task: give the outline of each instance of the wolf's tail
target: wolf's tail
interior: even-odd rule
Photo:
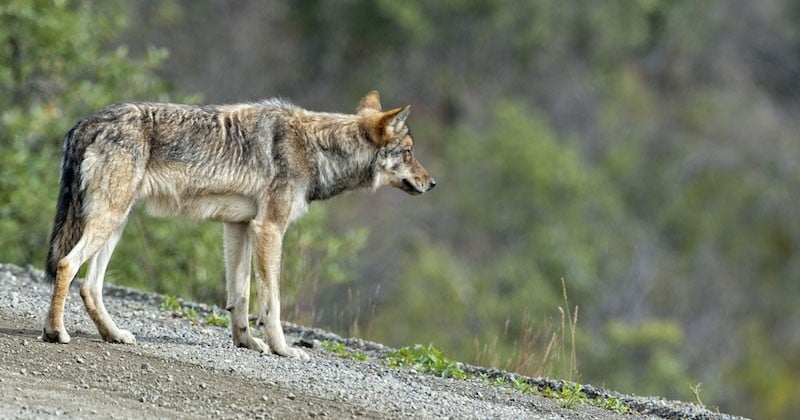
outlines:
[[[81,167],[85,150],[85,143],[76,138],[78,130],[77,124],[64,138],[64,153],[62,161],[60,187],[55,218],[50,239],[50,243],[45,272],[47,277],[51,282],[55,279],[58,263],[72,249],[82,236],[84,227],[83,203],[84,199],[84,192],[82,188]]]

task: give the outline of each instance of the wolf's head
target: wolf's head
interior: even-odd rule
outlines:
[[[367,137],[376,148],[377,157],[376,166],[377,173],[374,183],[374,188],[387,184],[400,189],[411,195],[418,195],[433,189],[436,183],[425,168],[418,162],[414,155],[413,139],[406,124],[410,108],[409,106],[382,111],[378,91],[371,91],[361,100],[356,112],[361,118],[361,126]]]

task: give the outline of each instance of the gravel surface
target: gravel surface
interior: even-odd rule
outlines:
[[[39,270],[0,263],[0,396],[0,418],[214,418],[504,418],[563,419],[666,418],[731,419],[736,417],[713,412],[695,405],[649,397],[627,396],[591,386],[583,387],[590,396],[615,396],[633,409],[624,415],[582,403],[566,409],[559,400],[518,392],[508,387],[491,386],[479,375],[513,377],[507,372],[464,365],[474,378],[465,380],[444,379],[405,368],[389,368],[383,358],[392,348],[362,340],[341,338],[329,332],[290,325],[284,327],[289,341],[305,347],[312,357],[310,361],[301,361],[234,348],[227,328],[202,325],[161,310],[162,296],[109,285],[105,289],[107,309],[120,327],[131,331],[138,338],[135,346],[103,343],[83,308],[75,281],[70,290],[64,320],[73,340],[67,345],[44,343],[39,339],[51,289]],[[339,341],[370,356],[366,361],[343,359],[321,348],[321,340]],[[560,389],[561,381],[538,378],[524,378],[536,388]],[[203,315],[214,308],[185,303]]]

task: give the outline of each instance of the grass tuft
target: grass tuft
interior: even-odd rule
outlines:
[[[327,351],[332,353],[342,358],[356,360],[361,361],[365,361],[368,359],[368,355],[362,352],[358,351],[351,351],[347,349],[345,343],[326,340],[321,342],[322,348]]]
[[[561,407],[571,409],[575,409],[578,404],[583,404],[590,405],[623,414],[629,412],[630,408],[616,398],[612,397],[604,397],[590,398],[584,391],[582,385],[575,383],[564,383],[558,391],[548,387],[541,392],[541,395],[558,400]]]
[[[200,315],[196,309],[182,305],[179,299],[174,296],[164,294],[160,309],[165,312],[169,312],[173,317],[186,319],[195,324],[199,323],[202,319],[207,325],[211,325],[221,327],[228,327],[230,323],[229,318],[225,314],[215,311],[214,310],[202,317]]]
[[[520,326],[512,329],[512,320],[507,318],[502,335],[496,336],[488,342],[482,342],[476,337],[473,343],[474,352],[473,364],[494,367],[532,377],[560,377],[572,381],[579,381],[576,346],[576,339],[578,315],[578,306],[570,307],[565,280],[561,278],[564,305],[558,307],[561,323],[555,325],[546,318],[541,325],[536,325],[527,309],[523,312]],[[503,343],[514,343],[510,347]],[[511,331],[519,331],[518,334]]]
[[[442,352],[431,344],[427,346],[416,344],[412,347],[407,346],[390,353],[387,356],[387,362],[389,366],[393,367],[412,366],[416,371],[431,373],[444,378],[465,379],[469,376],[463,370],[460,363],[448,358],[444,356]]]

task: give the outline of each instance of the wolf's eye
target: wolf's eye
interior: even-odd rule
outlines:
[[[404,150],[403,153],[403,159],[406,163],[410,162],[412,155],[411,151],[409,150]]]

